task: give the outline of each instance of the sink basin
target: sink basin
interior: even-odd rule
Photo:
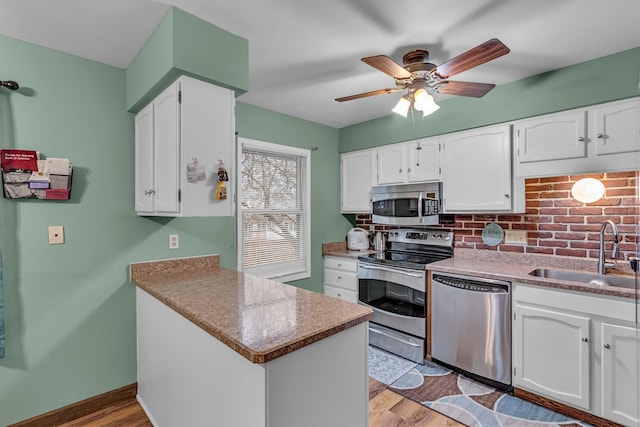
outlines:
[[[601,275],[593,273],[582,272],[566,270],[539,268],[530,272],[529,275],[539,277],[584,283],[606,286],[611,286],[632,289],[636,288],[634,277],[629,277],[609,275]]]

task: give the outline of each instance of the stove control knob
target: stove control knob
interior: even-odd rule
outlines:
[[[442,239],[442,235],[437,235],[437,239]]]

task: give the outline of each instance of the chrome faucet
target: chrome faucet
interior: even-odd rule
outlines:
[[[616,225],[610,220],[605,220],[602,225],[600,231],[600,233],[599,246],[600,244],[597,272],[602,275],[606,274],[606,268],[614,268],[617,264],[618,246],[619,242],[618,233],[618,229]],[[613,263],[606,263],[605,258],[605,253],[604,236],[605,230],[607,225],[610,225],[614,236],[614,244],[611,256]]]

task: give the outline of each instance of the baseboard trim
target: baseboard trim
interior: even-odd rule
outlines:
[[[7,427],[29,427],[54,426],[69,422],[87,415],[104,409],[131,401],[135,401],[137,392],[137,382],[129,385],[65,406],[23,421],[13,424]]]
[[[557,412],[565,414],[579,420],[587,422],[597,427],[624,427],[624,426],[589,413],[538,395],[534,393],[520,389],[514,388],[513,395],[532,402]]]

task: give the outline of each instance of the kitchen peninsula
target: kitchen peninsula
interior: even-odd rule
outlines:
[[[131,264],[131,280],[137,287],[137,328],[138,400],[155,426],[221,425],[278,427],[344,425],[366,427],[368,422],[367,323],[372,314],[370,309],[278,282],[220,267],[217,255]]]

